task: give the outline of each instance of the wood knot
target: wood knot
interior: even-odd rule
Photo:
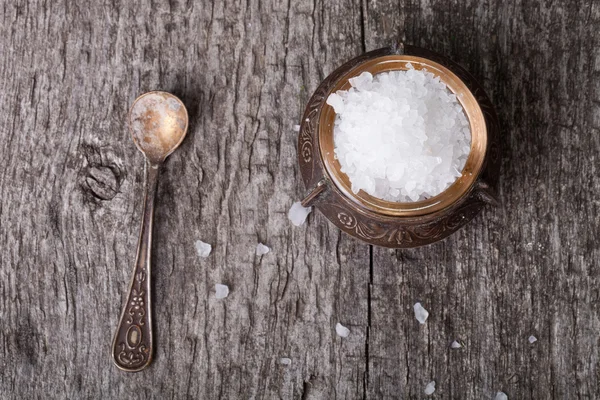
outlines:
[[[84,185],[88,192],[97,199],[106,201],[114,198],[119,191],[120,187],[120,180],[119,178],[120,174],[117,168],[113,166],[93,165],[88,167]]]

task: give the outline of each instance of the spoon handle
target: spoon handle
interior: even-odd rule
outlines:
[[[141,229],[138,243],[137,254],[129,291],[113,341],[112,356],[117,367],[124,371],[133,372],[141,371],[150,364],[153,354],[152,316],[151,299],[151,260],[152,232],[155,196],[161,164],[153,164],[147,160],[145,169],[146,177],[145,197]]]

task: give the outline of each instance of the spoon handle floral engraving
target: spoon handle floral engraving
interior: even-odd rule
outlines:
[[[141,371],[149,365],[152,359],[153,353],[152,315],[151,298],[151,257],[153,220],[155,196],[161,164],[146,161],[146,184],[142,222],[134,268],[129,291],[113,341],[112,356],[117,367],[124,371],[133,372]]]

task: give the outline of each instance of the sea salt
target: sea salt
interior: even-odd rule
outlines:
[[[393,71],[372,75],[367,72],[350,79],[351,88],[346,91],[341,90],[331,94],[326,101],[337,114],[334,126],[335,157],[339,160],[342,172],[348,175],[355,193],[362,190],[378,198],[400,202],[419,201],[436,195],[447,189],[460,175],[470,151],[471,137],[469,123],[457,98],[438,77],[429,72],[409,67],[408,71]]]
[[[266,254],[270,252],[270,248],[262,243],[259,243],[256,248],[256,255],[261,256]]]
[[[429,396],[435,392],[435,381],[432,381],[428,383],[425,388],[424,393]]]
[[[227,297],[229,293],[229,289],[227,285],[221,284],[215,284],[215,298],[218,299],[223,299]]]
[[[299,132],[301,127],[299,126],[301,125],[295,125],[294,124],[293,129],[295,132]]]
[[[292,361],[290,358],[284,357],[280,359],[280,364],[283,365],[287,365],[285,366],[291,365]]]
[[[350,330],[346,327],[341,324],[342,323],[337,323],[335,328],[336,330],[337,335],[343,338],[347,338],[349,336],[350,332]]]
[[[296,226],[302,225],[305,221],[308,215],[312,209],[311,207],[303,207],[300,202],[296,202],[292,204],[292,205],[288,213],[288,217],[291,222]]]
[[[529,343],[533,344],[534,343],[538,340],[535,336],[531,335],[528,339]]]
[[[417,302],[413,307],[415,316],[417,320],[418,320],[420,324],[424,324],[429,316],[429,312],[424,308],[422,306],[420,302]]]
[[[451,348],[453,349],[457,349],[462,347],[462,345],[457,341],[453,341],[451,344]]]
[[[501,392],[497,392],[495,397],[494,400],[508,400],[508,396],[503,392],[499,391]]]
[[[208,257],[211,252],[212,248],[212,246],[211,245],[200,240],[196,240],[195,244],[198,256],[204,258]]]

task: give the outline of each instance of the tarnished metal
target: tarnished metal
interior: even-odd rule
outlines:
[[[180,144],[187,133],[188,115],[184,104],[174,95],[164,92],[149,92],[136,99],[129,113],[129,126],[134,142],[146,158],[145,178],[146,182],[145,189],[144,208],[136,258],[129,291],[113,341],[112,356],[117,367],[127,372],[136,372],[145,368],[151,363],[154,349],[152,326],[151,287],[151,261],[152,233],[155,197],[161,165],[164,161]]]
[[[318,182],[316,186],[309,192],[301,202],[302,207],[310,207],[316,200],[327,188],[327,183],[325,178]]]
[[[443,239],[470,221],[486,204],[496,204],[495,190],[499,173],[500,160],[498,120],[494,108],[482,88],[468,72],[447,58],[433,52],[413,46],[397,45],[369,52],[349,61],[336,70],[321,83],[309,101],[302,119],[298,142],[298,158],[303,179],[306,187],[312,190],[324,177],[328,189],[319,188],[318,196],[312,196],[311,201],[328,219],[345,232],[368,243],[380,246],[401,248],[422,246]],[[471,150],[461,177],[449,188],[438,195],[423,201],[402,203],[385,201],[374,197],[362,191],[356,194],[352,192],[349,178],[343,173],[334,153],[333,132],[335,113],[332,107],[326,104],[327,97],[334,91],[349,89],[349,79],[367,70],[373,74],[393,70],[406,69],[409,62],[417,69],[425,68],[440,78],[457,96],[469,121],[472,135]]]

